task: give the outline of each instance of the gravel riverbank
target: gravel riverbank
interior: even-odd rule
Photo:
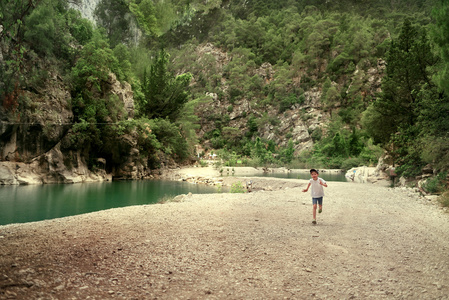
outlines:
[[[323,213],[318,216],[318,225],[312,225],[312,208],[310,194],[301,192],[307,180],[256,178],[250,179],[257,185],[270,188],[243,194],[217,194],[187,195],[176,198],[177,202],[119,208],[76,216],[39,222],[0,226],[0,299],[312,299],[449,299],[449,215],[433,203],[406,189],[391,189],[381,185],[331,182],[326,190]],[[214,176],[214,174],[197,174],[193,176]]]

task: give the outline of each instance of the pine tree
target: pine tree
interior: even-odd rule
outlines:
[[[188,73],[175,76],[168,71],[169,56],[163,48],[156,57],[150,68],[149,73],[145,72],[142,85],[142,90],[145,96],[144,103],[141,103],[142,111],[143,114],[150,118],[169,118],[169,120],[174,121],[177,119],[184,105],[188,100],[189,94],[188,89],[192,74]]]

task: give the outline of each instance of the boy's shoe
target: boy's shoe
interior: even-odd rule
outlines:
[[[311,222],[314,224],[316,224],[317,223],[315,219]]]
[[[322,208],[319,208],[318,213],[321,213],[322,212]]]

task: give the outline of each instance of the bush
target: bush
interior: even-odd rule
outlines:
[[[423,185],[423,187],[427,192],[434,193],[440,193],[444,191],[446,187],[446,182],[447,172],[442,172],[437,175],[437,176],[429,178],[426,181]]]
[[[341,169],[348,170],[355,167],[360,167],[358,166],[364,165],[364,160],[358,157],[353,157],[355,158],[349,158],[343,161],[342,166],[341,164]]]
[[[439,198],[440,203],[445,207],[449,207],[449,191],[447,191],[443,193]]]
[[[238,181],[238,182],[233,183],[230,190],[230,193],[245,193],[245,189],[242,183],[243,182]]]
[[[165,153],[174,157],[178,161],[183,161],[188,158],[190,154],[187,142],[183,137],[180,131],[179,126],[174,123],[172,123],[167,119],[154,119],[149,121],[149,124],[153,134],[154,134],[163,147]]]

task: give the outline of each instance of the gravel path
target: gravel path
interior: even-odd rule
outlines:
[[[0,299],[449,299],[449,215],[432,203],[405,189],[393,189],[367,184],[329,182],[324,201],[323,213],[318,215],[318,225],[312,225],[312,208],[310,194],[301,192],[307,181],[301,180],[270,180],[254,178],[255,183],[269,185],[273,191],[259,191],[243,194],[188,195],[176,198],[179,202],[122,208],[34,223],[0,226]]]

